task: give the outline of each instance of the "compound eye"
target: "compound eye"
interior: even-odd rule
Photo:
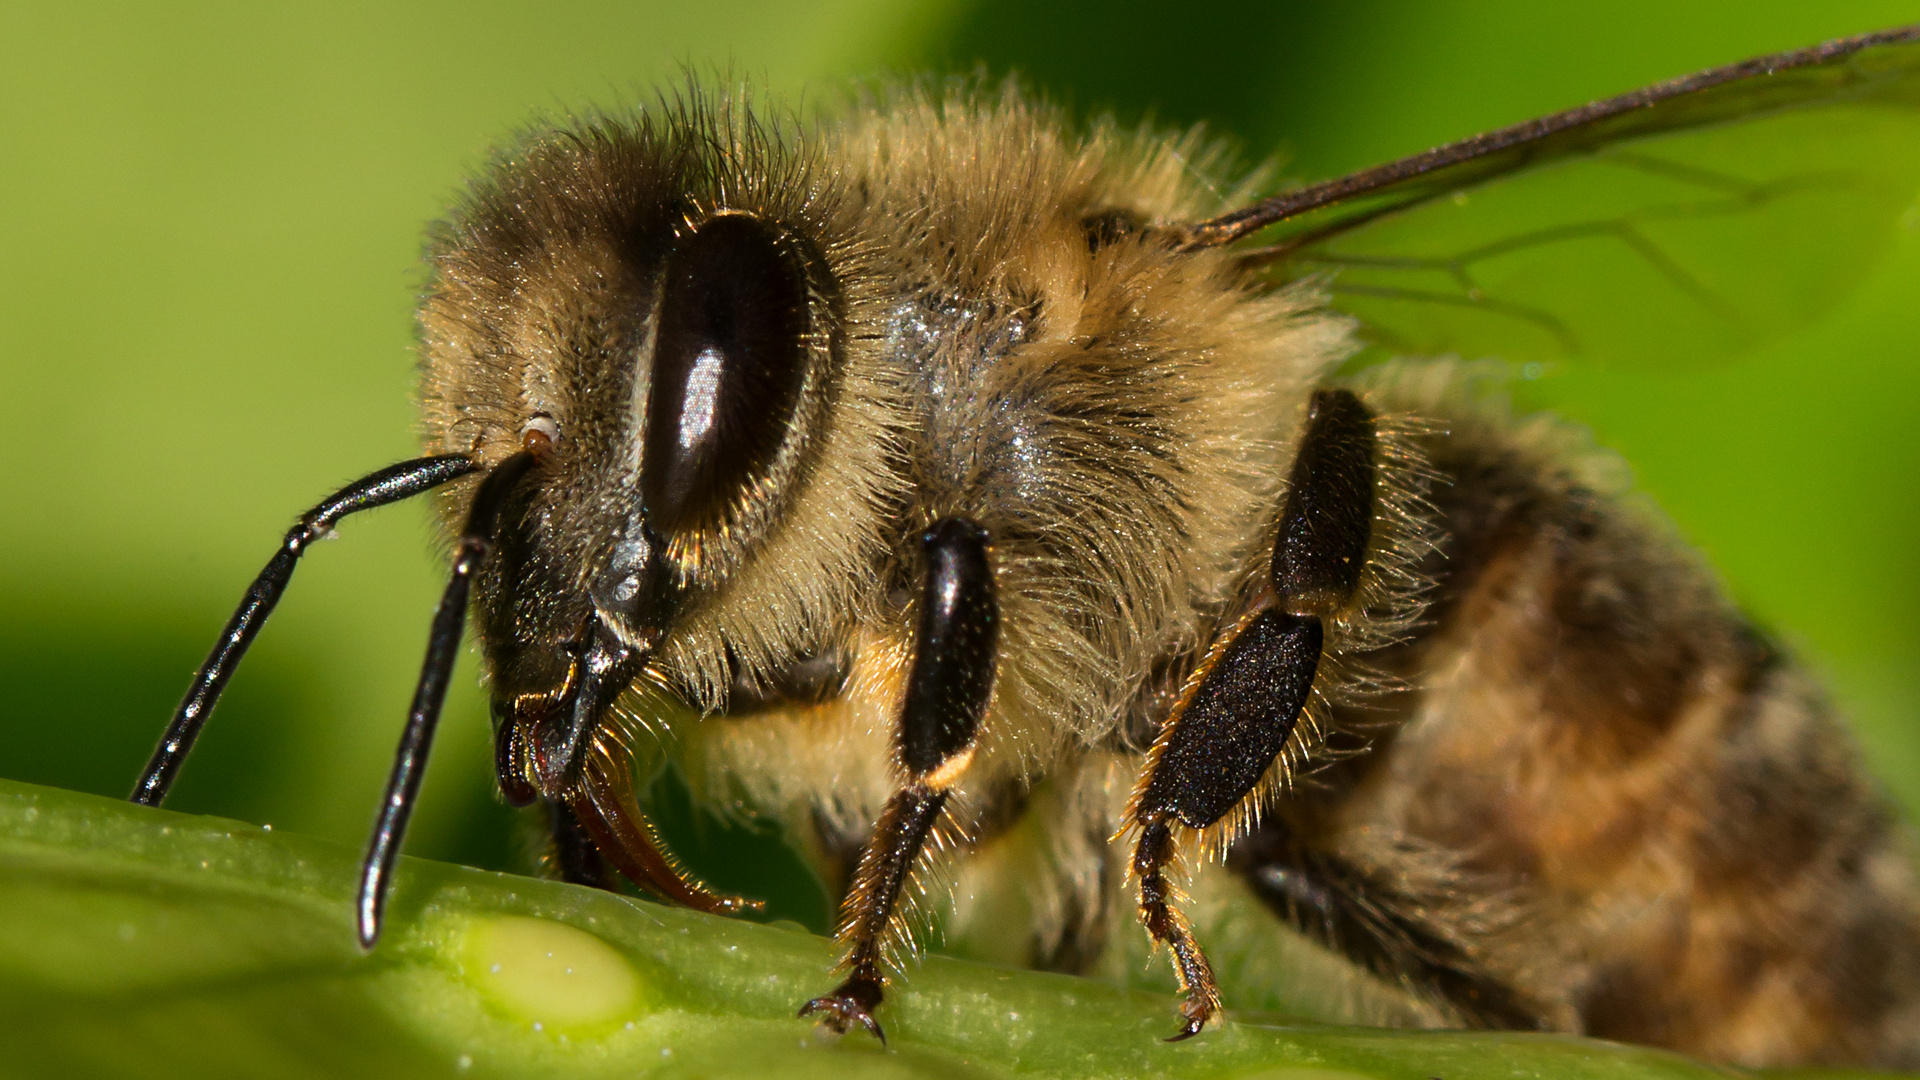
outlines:
[[[775,226],[747,215],[724,215],[703,223],[667,258],[660,294],[641,483],[648,524],[666,536],[722,523],[728,505],[755,479],[767,473],[795,420],[810,356],[808,284],[804,263]]]

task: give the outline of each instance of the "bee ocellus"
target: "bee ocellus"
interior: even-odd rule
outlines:
[[[644,111],[573,118],[532,132],[501,155],[434,234],[420,316],[426,456],[368,476],[303,516],[234,616],[134,796],[156,805],[304,548],[352,512],[434,489],[454,568],[363,873],[357,926],[370,949],[468,614],[486,659],[501,793],[548,809],[558,874],[600,886],[620,875],[660,897],[713,912],[743,908],[682,870],[636,799],[633,754],[666,733],[699,787],[802,824],[809,851],[844,854],[840,983],[798,1009],[831,1029],[880,1031],[913,896],[937,871],[947,887],[930,898],[952,949],[1083,975],[1123,972],[1149,946],[1169,957],[1184,1000],[1170,1033],[1185,1039],[1306,970],[1337,971],[1348,1020],[1581,1032],[1756,1066],[1832,1062],[1920,1065],[1920,893],[1904,835],[1815,685],[1726,599],[1708,569],[1628,493],[1613,460],[1555,421],[1509,416],[1483,367],[1448,358],[1353,361],[1363,343],[1411,355],[1443,347],[1343,313],[1341,293],[1504,317],[1573,340],[1552,315],[1483,292],[1468,257],[1360,258],[1340,245],[1437,207],[1590,161],[1733,195],[1724,211],[1696,196],[1689,222],[1804,190],[1777,176],[1734,181],[1664,154],[1687,133],[1840,114],[1911,118],[1920,95],[1920,32],[1909,28],[1718,69],[1257,202],[1201,137],[1069,124],[1012,88],[911,85],[868,93],[816,124],[767,118],[744,92],[697,90]],[[1611,234],[1712,319],[1740,315],[1628,225],[1658,215],[1611,211]],[[1355,284],[1380,268],[1439,273],[1459,294]],[[1485,245],[1544,249],[1575,234],[1569,225]]]

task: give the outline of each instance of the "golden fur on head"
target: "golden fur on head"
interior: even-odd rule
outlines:
[[[815,148],[803,137],[765,124],[745,101],[693,93],[652,116],[598,117],[559,130],[537,130],[506,155],[437,234],[430,293],[422,306],[423,404],[429,449],[499,460],[518,447],[520,429],[533,414],[551,416],[561,431],[541,494],[542,552],[575,590],[583,590],[617,535],[628,492],[636,488],[650,367],[637,361],[652,329],[643,248],[672,242],[672,233],[721,212],[749,212],[793,230],[818,250],[836,278],[835,296],[814,298],[820,329],[811,345],[823,373],[805,442],[782,454],[784,468],[741,498],[725,525],[681,541],[675,556],[701,589],[693,610],[670,640],[659,663],[695,701],[711,708],[723,704],[730,656],[754,672],[816,645],[868,598],[857,594],[882,552],[883,516],[902,498],[901,479],[888,469],[907,423],[896,374],[884,370],[856,333],[833,342],[829,328],[877,322],[886,300],[869,263],[875,248],[858,230],[860,211],[843,189],[825,182]],[[458,520],[460,492],[442,501],[448,522]],[[751,617],[726,619],[739,600],[747,596]]]

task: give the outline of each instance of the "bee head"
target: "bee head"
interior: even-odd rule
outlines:
[[[490,460],[527,444],[539,460],[505,509],[494,554],[475,587],[475,620],[491,668],[502,787],[511,798],[558,797],[572,787],[619,697],[643,673],[699,701],[732,656],[790,652],[846,598],[826,596],[823,584],[861,542],[843,534],[873,499],[826,450],[830,441],[876,442],[856,424],[833,423],[833,403],[846,392],[844,213],[809,172],[808,154],[727,107],[694,102],[660,119],[611,120],[535,137],[499,163],[435,236],[434,279],[421,311],[429,438]],[[830,527],[793,528],[797,504],[839,505]],[[855,450],[854,475],[879,472]],[[457,516],[461,493],[443,509]]]

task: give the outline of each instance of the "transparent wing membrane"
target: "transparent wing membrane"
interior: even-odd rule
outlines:
[[[1361,318],[1369,341],[1389,351],[1660,367],[1711,365],[1778,339],[1810,323],[1859,282],[1901,229],[1920,224],[1920,46],[1916,27],[1751,62],[1576,109],[1281,196],[1193,229],[1197,243],[1257,233],[1265,245],[1246,254],[1282,279],[1323,276],[1340,308]]]

